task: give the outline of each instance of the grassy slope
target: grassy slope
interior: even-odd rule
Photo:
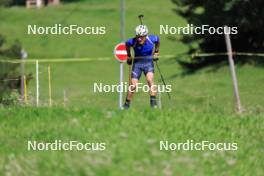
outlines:
[[[92,94],[92,82],[100,82],[113,84],[118,82],[118,64],[114,61],[77,63],[51,64],[52,72],[52,85],[54,102],[58,105],[62,105],[63,89],[67,90],[69,101],[70,110],[58,108],[48,109],[44,108],[36,109],[32,108],[0,109],[0,156],[0,175],[10,173],[14,175],[24,175],[46,175],[105,175],[151,175],[205,175],[263,175],[263,161],[260,157],[263,149],[263,106],[263,82],[264,76],[263,69],[246,66],[238,68],[238,77],[241,94],[242,103],[247,110],[247,115],[240,118],[232,114],[232,86],[228,68],[224,67],[216,72],[203,71],[189,77],[176,77],[181,71],[174,60],[165,59],[160,62],[160,66],[168,83],[173,85],[172,100],[168,101],[166,94],[162,94],[164,110],[152,112],[148,110],[148,95],[141,93],[136,95],[131,112],[120,112],[112,109],[117,109],[117,94]],[[28,23],[51,24],[58,22],[72,10],[76,7],[76,3],[58,7],[48,7],[39,11],[20,8],[1,9],[0,32],[8,36],[9,42],[18,37],[29,52],[31,57],[84,57],[111,56],[113,47],[119,40],[118,0],[89,3],[85,2],[80,5],[77,10],[65,23],[76,23],[84,25],[100,25],[105,24],[109,29],[109,35],[103,36],[99,39],[93,36],[45,37],[26,36],[23,30]],[[127,35],[132,35],[134,26],[138,23],[136,18],[137,14],[144,12],[147,17],[146,22],[156,34],[159,24],[185,24],[183,20],[173,14],[170,1],[145,1],[150,5],[140,7],[136,4],[143,1],[137,0],[127,1]],[[25,152],[25,140],[32,139],[48,141],[58,138],[64,140],[77,140],[81,141],[100,140],[106,141],[109,145],[107,151],[101,153],[77,152]],[[197,141],[205,140],[238,142],[240,147],[238,152],[158,152],[158,140],[167,139],[171,141],[193,139]],[[169,40],[162,35],[162,54],[174,54],[183,52],[185,47]],[[47,64],[40,64],[41,104],[47,104]],[[29,86],[29,91],[34,98],[35,86],[34,79]],[[34,72],[34,65],[30,64],[26,66],[27,73]],[[155,80],[160,83],[160,79]]]
[[[114,45],[120,41],[119,20],[119,0],[106,1],[88,1],[80,3],[76,3],[55,7],[49,7],[38,10],[28,10],[24,8],[19,8],[15,7],[10,9],[1,9],[0,14],[1,21],[0,24],[0,33],[7,35],[9,42],[19,38],[25,48],[29,53],[30,58],[78,57],[85,57],[112,56],[112,52]],[[170,1],[155,1],[147,0],[144,2],[147,6],[144,5],[140,6],[137,4],[141,4],[141,0],[135,0],[131,1],[127,1],[126,22],[126,33],[127,37],[134,35],[134,29],[138,23],[137,14],[144,13],[146,17],[145,22],[150,28],[151,33],[159,34],[159,24],[169,24],[180,25],[184,24],[184,20],[180,18],[172,11],[173,5]],[[107,30],[107,34],[102,36],[80,35],[66,36],[68,35],[54,36],[50,35],[42,36],[27,35],[27,24],[34,24],[42,26],[48,26],[60,23],[64,25],[77,24],[81,26],[106,26]],[[178,52],[183,52],[184,46],[169,40],[166,36],[162,36],[162,45],[171,47],[164,47],[161,54],[174,54]]]
[[[25,175],[135,175],[217,175],[263,175],[263,160],[262,156],[263,150],[263,109],[260,105],[263,101],[262,90],[263,70],[254,68],[249,65],[238,69],[242,100],[243,105],[248,111],[242,116],[237,116],[232,113],[232,89],[228,68],[224,68],[215,73],[205,71],[189,77],[180,77],[168,81],[174,85],[173,99],[170,103],[163,94],[164,110],[151,111],[147,108],[148,100],[145,94],[138,95],[133,103],[133,107],[129,112],[114,110],[116,100],[114,95],[103,96],[99,95],[90,95],[86,97],[91,101],[86,100],[84,104],[67,109],[59,108],[20,108],[0,109],[0,137],[1,141],[0,156],[0,174]],[[33,140],[51,142],[57,139],[65,141],[76,140],[83,142],[107,142],[107,150],[103,152],[56,152],[52,151],[40,152],[26,152],[26,140]],[[179,151],[175,152],[159,151],[159,140],[168,140],[172,142],[183,142],[189,139],[196,141],[208,140],[214,142],[238,142],[239,151],[233,152],[209,151]],[[170,69],[167,74],[173,75],[174,71]],[[171,65],[162,63],[163,67]],[[139,96],[146,97],[140,100]],[[253,79],[251,75],[255,75]]]
[[[29,53],[29,58],[80,57],[112,57],[113,46],[120,41],[119,36],[119,0],[112,1],[88,1],[80,3],[76,3],[55,7],[49,7],[38,10],[29,10],[17,7],[6,9],[1,9],[0,14],[1,19],[0,26],[0,32],[7,36],[9,43],[18,38]],[[115,84],[118,82],[118,65],[113,57],[113,61],[99,62],[73,63],[67,63],[51,64],[52,74],[52,86],[54,102],[58,105],[62,105],[63,90],[66,89],[69,100],[69,104],[79,105],[90,104],[92,94],[91,91],[93,82],[99,82]],[[149,26],[151,33],[159,34],[159,24],[183,25],[185,21],[179,17],[172,11],[173,5],[170,1],[154,1],[148,0],[144,1],[146,5],[138,6],[142,3],[140,0],[126,1],[126,34],[128,38],[134,35],[134,28],[138,23],[137,15],[141,13],[146,14],[145,23]],[[66,25],[73,24],[78,24],[84,26],[97,26],[103,25],[107,27],[107,35],[101,36],[27,36],[26,29],[28,24],[46,25],[48,26],[57,23],[62,23]],[[186,48],[180,43],[168,39],[164,34],[161,38],[161,55],[182,53]],[[47,64],[40,64],[40,96],[42,105],[47,103]],[[106,97],[112,100],[116,98],[116,93],[109,95],[96,95],[98,104],[114,104],[105,102]],[[33,99],[35,95],[35,80],[32,80],[29,86],[29,92]],[[35,70],[34,65],[28,64],[26,67],[26,73],[32,73],[35,79]],[[172,69],[178,69],[176,63],[173,67],[169,67]]]
[[[209,109],[214,106],[214,109],[220,109],[225,108],[226,111],[231,112],[233,108],[232,84],[229,69],[228,67],[224,67],[214,73],[207,70],[202,71],[194,75],[183,77],[179,76],[180,70],[177,71],[177,64],[172,60],[164,60],[159,63],[167,83],[172,85],[172,100],[169,101],[166,94],[162,92],[162,100],[164,107],[185,107],[187,106],[198,111],[201,107]],[[94,61],[94,62],[70,64],[52,64],[52,89],[54,104],[61,105],[63,101],[63,90],[66,88],[68,100],[69,98],[68,105],[73,106],[85,106],[83,107],[97,106],[117,109],[117,93],[93,93],[93,82],[101,82],[105,84],[118,84],[118,64],[111,61],[104,62]],[[263,69],[246,65],[242,67],[237,67],[237,71],[240,91],[242,103],[246,109],[250,109],[250,111],[263,111],[263,107],[260,106],[264,101],[262,88],[264,87],[263,81],[264,77]],[[48,100],[47,72],[46,65],[42,64],[41,67],[40,81],[41,85],[41,96],[40,100],[42,104],[47,104]],[[141,107],[148,107],[149,101],[148,94],[140,92],[134,96],[135,98],[132,105],[136,108]],[[30,89],[33,99],[35,96],[35,82],[33,79],[30,85]],[[162,84],[157,73],[156,77],[156,81],[158,84]],[[69,71],[70,69],[77,70],[73,72]],[[145,83],[145,80],[142,78],[141,82]],[[126,70],[125,78],[127,78],[127,70]],[[34,72],[33,67],[31,72]]]
[[[193,113],[184,109],[168,109],[164,111],[137,111],[123,112],[110,110],[90,109],[75,109],[67,110],[58,108],[52,109],[43,108],[37,109],[33,108],[19,109],[0,110],[1,121],[0,125],[1,129],[0,135],[1,139],[0,158],[0,174],[5,175],[9,174],[14,175],[124,175],[259,175],[263,175],[263,160],[262,158],[264,137],[262,132],[263,130],[263,115],[259,114],[250,114],[239,117],[224,112],[214,113],[205,111]],[[27,144],[27,140],[33,140],[51,142],[57,139],[64,141],[75,140],[82,142],[107,142],[107,149],[103,152],[85,152],[41,151],[31,152],[26,151]],[[189,139],[196,141],[208,140],[212,142],[237,142],[240,150],[231,152],[215,151],[159,151],[159,140],[167,140],[171,142],[184,142]]]

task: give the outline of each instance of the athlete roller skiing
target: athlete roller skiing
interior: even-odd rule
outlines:
[[[130,84],[127,95],[124,105],[123,104],[124,109],[128,109],[136,88],[136,86],[143,72],[145,76],[149,87],[150,92],[150,106],[153,108],[157,108],[156,93],[157,92],[154,85],[154,65],[153,61],[157,61],[158,60],[159,52],[160,41],[159,36],[155,35],[148,35],[148,30],[147,26],[142,24],[142,21],[141,24],[136,27],[135,32],[136,36],[127,40],[126,43],[126,48],[128,57],[127,60],[127,64],[131,67],[132,64],[132,69],[130,77]],[[134,51],[134,57],[133,59],[131,55],[131,51],[132,47]]]

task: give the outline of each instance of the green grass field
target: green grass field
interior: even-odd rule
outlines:
[[[161,35],[161,59],[159,63],[167,83],[172,85],[171,101],[164,92],[161,97],[162,101],[162,109],[153,111],[149,107],[149,97],[146,93],[140,92],[135,96],[130,111],[118,111],[118,93],[93,93],[93,82],[101,82],[105,84],[117,84],[119,80],[119,64],[114,58],[110,60],[68,63],[40,63],[40,108],[35,107],[35,64],[26,64],[26,73],[33,73],[33,79],[29,83],[28,87],[30,102],[29,106],[0,107],[0,175],[12,176],[73,175],[103,176],[110,175],[162,175],[166,176],[183,175],[256,175],[260,176],[264,174],[263,156],[264,138],[264,110],[263,105],[264,69],[250,65],[238,66],[237,72],[242,105],[245,111],[242,115],[237,115],[234,111],[233,91],[229,68],[225,66],[214,72],[210,68],[200,71],[193,75],[180,76],[182,70],[174,59],[164,59],[162,55],[175,55],[185,52],[187,47],[178,41],[181,36],[170,36],[175,40],[170,40],[168,36]],[[8,42],[11,43],[18,38],[28,52],[30,58],[53,58],[112,57],[113,47],[120,42],[119,31],[119,0],[94,1],[88,0],[80,3],[75,3],[54,7],[49,7],[38,10],[28,10],[21,7],[0,8],[0,33],[6,35]],[[159,34],[159,24],[184,25],[185,21],[173,12],[173,4],[169,1],[144,1],[148,6],[138,6],[141,0],[135,0],[126,2],[126,36],[133,36],[133,29],[138,23],[137,17],[138,13],[144,13],[146,17],[145,22],[154,33]],[[63,22],[64,24],[97,25],[105,25],[109,31],[102,37],[90,36],[29,36],[25,34],[26,24],[50,25]],[[106,142],[106,151],[27,151],[27,140],[35,140],[41,142],[52,142],[57,139],[66,142],[72,140],[83,142]],[[167,140],[171,142],[185,142],[186,140],[220,142],[236,142],[238,146],[238,151],[159,151],[159,140]],[[48,107],[47,65],[51,66],[53,108]],[[63,107],[63,90],[67,92],[67,107]],[[155,83],[162,84],[157,73]],[[125,65],[125,78],[129,69]]]
[[[246,111],[241,115],[236,115],[233,110],[232,87],[228,67],[221,69],[217,72],[201,72],[196,75],[171,79],[167,79],[173,86],[172,101],[167,100],[166,94],[162,94],[163,109],[153,111],[149,107],[147,94],[140,93],[136,96],[129,111],[121,111],[117,109],[117,95],[101,95],[86,93],[82,100],[77,100],[66,108],[61,107],[42,107],[38,108],[32,107],[13,107],[0,109],[0,137],[1,141],[0,154],[0,175],[7,175],[128,175],[263,175],[263,120],[263,108],[261,104],[263,100],[262,86],[260,83],[263,78],[263,70],[248,66],[238,68],[242,103]],[[66,142],[72,140],[83,142],[105,142],[107,147],[104,152],[76,151],[27,151],[27,140],[34,140],[41,142],[52,142],[57,139]],[[189,139],[198,142],[205,140],[212,142],[236,142],[238,146],[238,151],[159,151],[159,140],[167,140],[171,142],[184,142]],[[161,67],[166,68],[170,66],[164,61]],[[172,68],[169,75],[173,76]]]
[[[69,110],[58,108],[17,108],[0,110],[1,120],[1,144],[0,155],[1,175],[263,175],[263,125],[263,114],[250,114],[242,116],[238,116],[222,112],[194,112],[179,108],[169,109],[162,111],[139,110],[125,111],[103,110],[98,108],[74,109]],[[58,151],[27,151],[27,140],[31,140],[51,142],[57,139],[64,141],[75,140],[82,142],[106,142],[106,150],[102,152]],[[171,142],[183,142],[189,139],[198,142],[204,140],[215,142],[238,142],[238,151],[159,151],[159,140],[167,140]]]
[[[39,10],[28,10],[24,8],[17,8],[17,7],[5,9],[1,7],[0,16],[1,20],[0,27],[2,34],[8,36],[8,41],[11,42],[16,39],[20,40],[25,48],[29,53],[29,58],[57,58],[72,57],[76,58],[81,57],[112,57],[113,49],[116,44],[120,42],[120,11],[119,0],[114,0],[94,1],[88,0],[81,3],[74,3],[56,7],[49,7]],[[150,0],[145,0],[145,3],[150,5],[140,7],[141,0],[126,1],[126,37],[134,37],[134,29],[139,22],[137,16],[141,13],[145,14],[145,22],[151,30],[150,33],[157,34],[159,33],[159,24],[178,25],[180,26],[186,24],[185,20],[176,15],[172,10],[174,5],[169,1],[157,1],[154,3]],[[39,36],[27,34],[27,25],[32,24],[48,26],[56,24],[55,23],[64,25],[77,24],[81,26],[105,26],[107,30],[106,35],[101,36],[95,35],[59,35],[55,36],[49,35],[41,35]],[[162,46],[171,46],[169,47],[164,47],[161,54],[172,54],[183,53],[186,48],[181,44],[172,40],[169,40],[165,35],[161,36]]]

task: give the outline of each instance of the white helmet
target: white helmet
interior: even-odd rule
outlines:
[[[135,34],[138,36],[146,36],[148,33],[148,29],[146,25],[138,25],[135,30]]]

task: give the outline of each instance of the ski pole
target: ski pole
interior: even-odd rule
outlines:
[[[167,86],[165,82],[164,78],[159,67],[157,60],[153,61],[156,63],[156,66],[160,75],[162,81],[165,87],[167,87]],[[170,100],[171,98],[171,97],[168,91],[167,94],[169,98]]]
[[[141,25],[143,25],[143,21],[142,20],[144,16],[145,15],[141,14],[139,15],[138,16],[139,20]]]

